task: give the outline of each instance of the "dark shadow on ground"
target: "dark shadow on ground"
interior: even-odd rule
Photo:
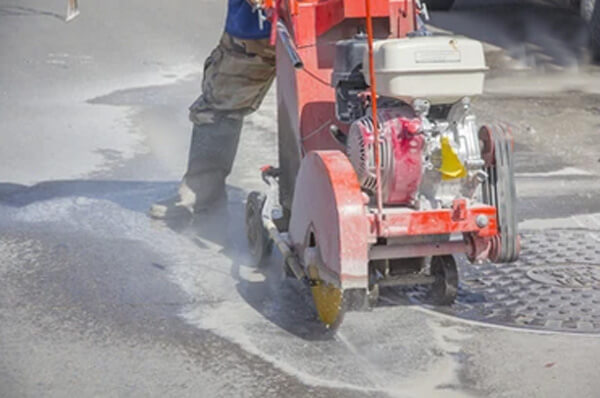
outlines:
[[[331,337],[317,320],[314,313],[309,289],[300,282],[283,278],[283,259],[275,252],[264,264],[251,271],[261,275],[260,282],[244,278],[240,271],[243,264],[249,264],[244,225],[245,202],[246,192],[240,188],[228,186],[228,204],[191,217],[154,222],[164,225],[193,242],[202,249],[207,249],[209,242],[221,247],[219,253],[231,259],[233,265],[230,271],[232,278],[237,281],[236,288],[241,297],[253,308],[274,324],[288,332],[308,340],[326,339]],[[173,182],[118,181],[96,180],[67,180],[65,181],[48,181],[29,186],[7,183],[0,183],[0,205],[17,208],[23,208],[34,203],[69,198],[83,197],[91,199],[112,201],[124,209],[145,213],[153,202],[176,193],[177,184]],[[148,262],[154,272],[161,272],[163,268],[160,263]],[[116,243],[126,245],[130,242]]]
[[[190,219],[171,220],[167,224],[170,228],[186,237],[203,249],[207,247],[206,242],[209,241],[222,247],[220,253],[228,257],[232,262],[230,274],[236,282],[237,292],[252,308],[273,324],[289,333],[308,341],[332,339],[333,334],[318,321],[313,306],[310,290],[304,283],[284,276],[283,259],[279,253],[275,251],[261,264],[253,267],[247,247],[247,241],[245,229],[245,197],[230,196],[228,205],[203,214],[199,214]]]
[[[110,201],[125,209],[146,214],[152,203],[175,195],[179,183],[174,181],[125,181],[103,180],[57,180],[41,182],[31,186],[9,183],[0,183],[0,205],[21,208],[34,203],[59,199],[80,197],[92,199]],[[237,187],[227,186],[228,204],[212,211],[189,218],[172,219],[164,222],[169,227],[177,232],[190,237],[199,242],[198,238],[207,239],[223,247],[225,251],[229,250],[233,247],[232,242],[227,236],[230,216],[228,211],[233,211],[244,204],[245,198],[245,191]],[[243,211],[239,218],[243,224]]]
[[[43,182],[30,186],[6,183],[0,183],[0,204],[5,206],[22,207],[37,202],[69,197],[81,197],[104,200],[109,200],[127,209],[139,212],[146,212],[152,202],[175,192],[177,184],[176,182],[117,181],[105,180],[57,180]]]
[[[308,341],[331,339],[333,334],[318,321],[313,306],[310,290],[303,282],[284,278],[282,258],[276,251],[259,266],[252,269],[247,248],[245,232],[245,191],[236,187],[228,187],[228,204],[212,211],[179,221],[173,220],[165,223],[169,228],[186,237],[203,249],[207,249],[209,241],[221,247],[220,254],[232,260],[232,267],[226,270],[236,282],[235,288],[242,299],[271,323],[289,333]],[[72,197],[81,197],[111,201],[126,209],[145,213],[151,203],[175,192],[178,183],[171,182],[71,180],[45,182],[30,186],[6,183],[0,185],[0,205],[21,208],[37,202]],[[576,213],[600,211],[597,197],[574,197],[554,198],[551,203],[544,198],[527,198],[519,202],[520,217],[543,217],[550,214],[554,217],[571,215]],[[402,291],[382,292],[382,299],[379,305],[417,305],[408,301]],[[160,263],[150,265],[160,271]],[[470,297],[476,301],[482,298]]]
[[[18,6],[0,6],[0,17],[16,17],[39,16],[46,16],[58,19],[64,21],[65,17],[56,13],[52,12],[28,7]],[[65,10],[66,8],[66,2],[65,4]]]

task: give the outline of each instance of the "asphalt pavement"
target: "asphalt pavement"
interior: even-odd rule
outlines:
[[[480,4],[473,0],[458,1],[455,11],[432,14],[431,28],[459,33],[484,41],[489,70],[485,95],[473,101],[480,122],[502,121],[511,125],[516,138],[518,206],[525,255],[514,267],[461,265],[462,283],[458,303],[449,309],[435,308],[421,300],[421,291],[387,292],[373,312],[350,313],[334,339],[321,338],[306,286],[283,278],[276,253],[260,270],[250,265],[242,224],[246,192],[263,187],[258,171],[263,164],[276,164],[275,99],[271,91],[260,110],[246,120],[240,151],[230,182],[227,209],[177,226],[151,220],[144,213],[152,202],[174,193],[186,164],[191,127],[186,108],[199,95],[203,61],[220,35],[226,4],[215,0],[80,1],[82,16],[67,25],[62,21],[67,3],[59,0],[0,0],[0,397],[507,397],[597,397],[600,392],[600,217],[600,67],[590,63],[585,28],[575,11],[533,2]]]

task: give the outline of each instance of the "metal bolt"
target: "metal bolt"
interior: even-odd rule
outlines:
[[[488,226],[489,224],[489,220],[487,216],[483,215],[478,215],[476,218],[476,223],[479,228],[484,228]]]

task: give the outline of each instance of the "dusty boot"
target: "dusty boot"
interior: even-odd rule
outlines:
[[[154,203],[150,208],[148,213],[150,217],[157,219],[164,219],[181,218],[190,217],[193,213],[193,204],[187,204],[182,202],[180,196],[177,195]]]
[[[230,173],[237,150],[243,122],[241,115],[220,113],[215,115],[209,123],[194,124],[188,162],[188,169],[179,188],[178,196],[157,203],[152,206],[149,213],[152,218],[168,218],[189,215],[226,204],[227,200],[225,188],[225,179]]]
[[[179,187],[178,196],[183,203],[192,203],[190,208],[193,213],[200,213],[207,210],[212,210],[213,208],[226,205],[227,201],[227,195],[225,187],[225,179],[226,175],[220,171],[205,171],[192,176],[186,175]]]

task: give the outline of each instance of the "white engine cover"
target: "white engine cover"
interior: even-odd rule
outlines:
[[[414,99],[427,99],[433,104],[452,104],[465,97],[483,94],[484,75],[487,68],[482,44],[478,41],[463,37],[449,36],[426,36],[410,38],[382,40],[374,42],[374,56],[378,95],[404,100],[409,103]],[[363,72],[366,82],[370,84],[368,68],[368,53],[365,51],[364,68]]]

